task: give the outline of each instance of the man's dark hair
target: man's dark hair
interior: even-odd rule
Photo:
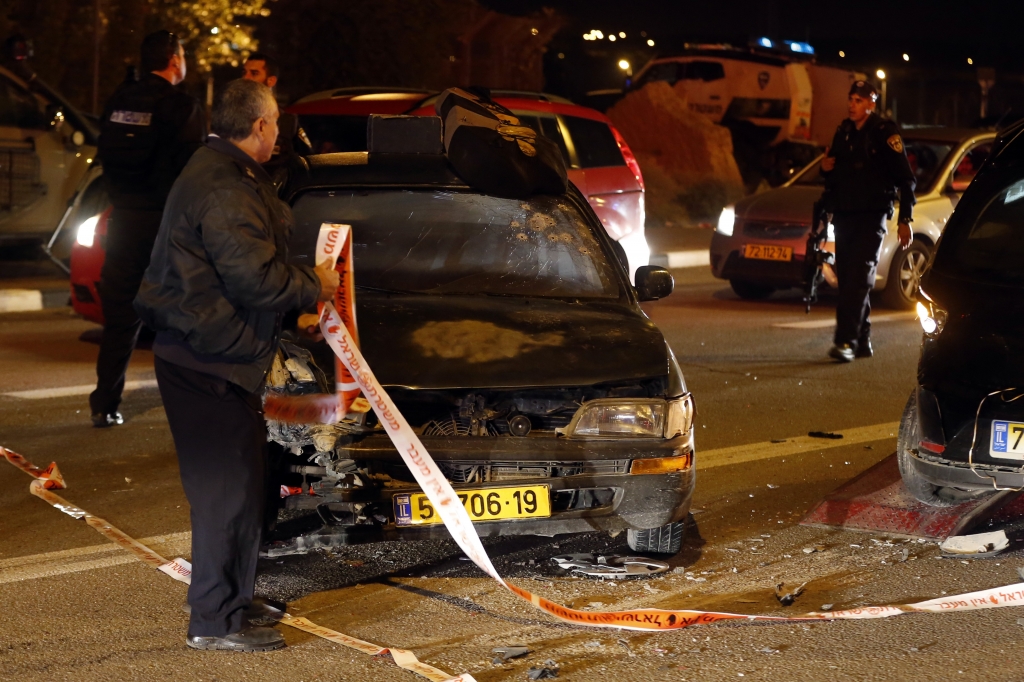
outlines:
[[[266,53],[260,52],[253,52],[247,57],[246,61],[263,61],[268,76],[279,77],[279,65],[277,59]]]
[[[160,30],[146,36],[142,42],[141,51],[141,69],[143,73],[162,71],[168,67],[171,57],[178,53],[180,44],[176,35],[166,30]]]
[[[254,81],[239,79],[228,83],[216,98],[211,116],[211,131],[225,140],[243,140],[251,134],[253,125],[258,119],[269,115],[277,105],[270,88]]]

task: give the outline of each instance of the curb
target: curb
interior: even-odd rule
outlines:
[[[706,266],[710,266],[710,253],[708,249],[702,250],[672,251],[662,254],[652,254],[648,264],[669,268],[686,268]]]
[[[64,307],[70,305],[70,293],[65,289],[36,290],[28,289],[0,289],[0,313],[25,312]]]

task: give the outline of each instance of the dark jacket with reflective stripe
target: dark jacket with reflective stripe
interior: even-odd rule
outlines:
[[[177,362],[197,369],[204,363],[221,366],[214,373],[250,391],[258,391],[271,364],[279,339],[284,314],[315,305],[320,290],[319,281],[312,268],[287,264],[287,247],[293,223],[290,207],[278,199],[265,171],[241,150],[220,138],[211,137],[207,146],[195,152],[170,192],[151,260],[134,305],[141,318],[159,334],[190,350],[195,362]]]
[[[165,79],[150,72],[139,80],[124,83],[107,102],[101,121],[98,157],[103,165],[105,181],[114,207],[147,210],[162,210],[173,183],[194,152],[203,145],[206,135],[206,123],[203,111],[197,99],[179,90]]]
[[[914,195],[916,179],[908,161],[899,129],[893,121],[871,114],[860,130],[848,118],[837,128],[829,153],[837,160],[832,172],[823,172],[826,178],[826,209],[832,212],[891,212],[898,190],[900,203],[899,220],[911,220],[913,207],[916,202]]]

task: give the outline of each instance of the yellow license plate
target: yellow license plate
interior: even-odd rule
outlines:
[[[792,260],[792,247],[754,244],[744,245],[743,258],[778,261],[788,261]]]
[[[456,491],[471,519],[475,522],[482,522],[506,519],[551,517],[549,487],[544,485]],[[425,494],[398,494],[393,497],[396,525],[403,526],[423,525],[442,523],[441,518]]]

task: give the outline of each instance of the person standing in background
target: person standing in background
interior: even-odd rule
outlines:
[[[145,37],[141,49],[141,70],[144,75],[139,80],[127,79],[107,102],[102,118],[98,157],[103,167],[103,176],[113,207],[107,233],[106,253],[99,288],[105,324],[97,362],[97,385],[89,399],[92,423],[96,428],[123,424],[123,417],[119,411],[126,371],[142,325],[132,305],[150,257],[169,189],[194,152],[206,142],[206,121],[199,100],[175,88],[184,79],[187,71],[184,50],[176,35],[163,29]]]

